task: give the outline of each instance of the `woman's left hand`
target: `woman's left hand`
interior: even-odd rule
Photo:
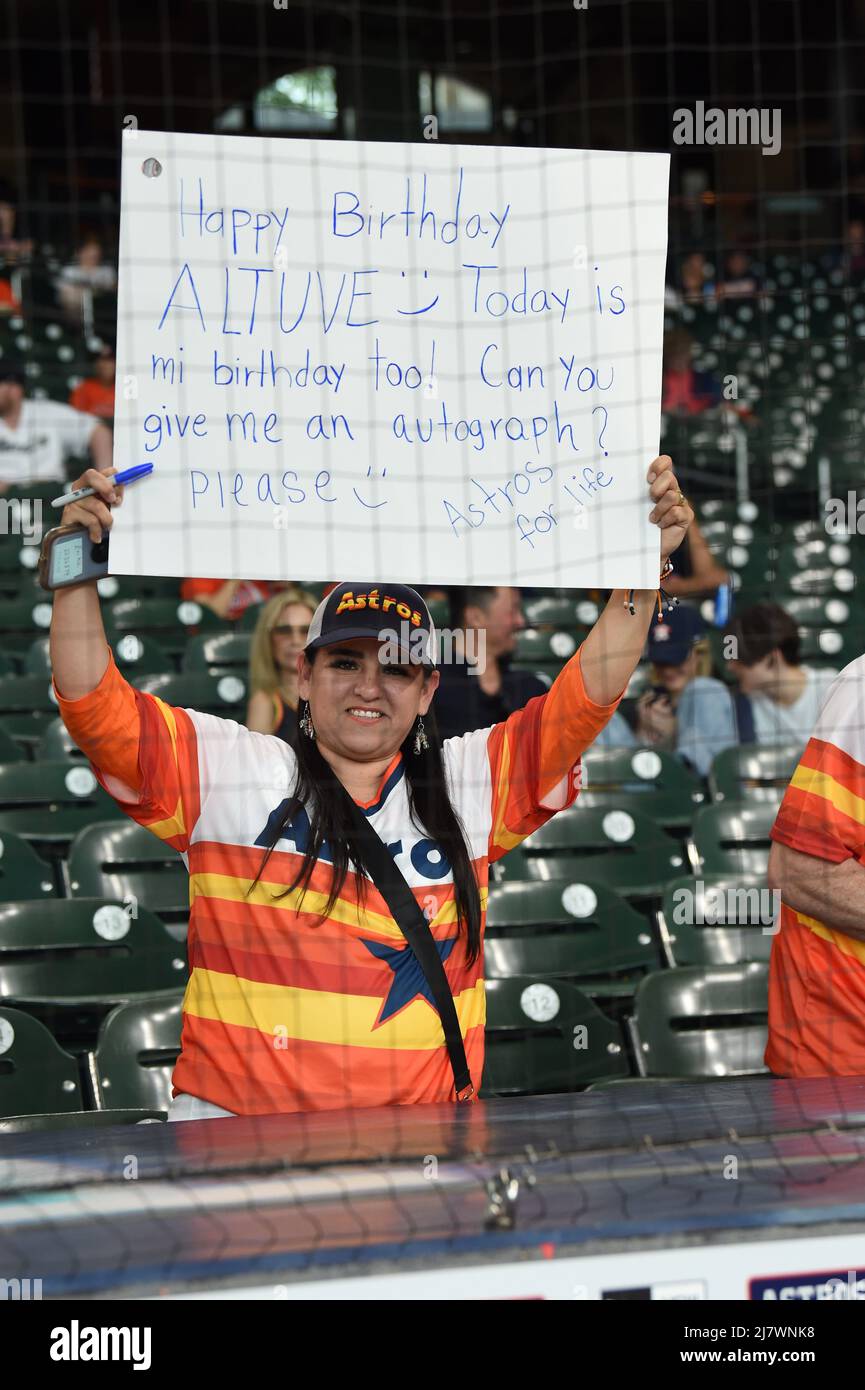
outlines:
[[[690,524],[694,518],[694,512],[681,492],[670,456],[660,456],[653,461],[648,472],[648,480],[650,484],[650,495],[654,504],[649,520],[661,527],[661,557],[662,565],[680,545]]]

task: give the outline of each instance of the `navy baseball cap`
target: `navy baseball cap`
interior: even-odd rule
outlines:
[[[0,359],[0,382],[14,381],[23,387],[27,386],[27,374],[23,362],[10,358]]]
[[[318,606],[309,627],[306,650],[314,649],[365,638],[397,642],[403,659],[430,666],[436,666],[436,633],[427,605],[419,593],[411,587],[399,584],[365,584],[350,582],[339,583]]]
[[[647,655],[650,661],[659,665],[680,665],[685,661],[695,645],[706,632],[707,626],[697,609],[679,605],[664,613],[661,621],[653,620],[648,636]]]

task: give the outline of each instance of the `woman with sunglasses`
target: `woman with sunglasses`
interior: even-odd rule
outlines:
[[[305,590],[295,587],[282,591],[268,600],[260,612],[250,647],[250,696],[246,724],[250,730],[274,735],[294,745],[297,737],[298,681],[297,661],[305,646],[310,622],[317,606],[315,598]]]

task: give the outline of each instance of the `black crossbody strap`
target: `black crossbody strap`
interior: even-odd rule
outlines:
[[[749,697],[740,691],[734,695],[734,702],[739,740],[740,744],[752,744],[755,740],[755,727],[752,704]]]
[[[443,964],[425,916],[388,849],[354,800],[346,793],[358,837],[362,844],[375,886],[381,894],[415,956],[428,983],[439,1013],[454,1077],[457,1100],[468,1101],[475,1095],[453,998],[446,976]]]

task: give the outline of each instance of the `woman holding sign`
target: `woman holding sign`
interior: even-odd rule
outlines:
[[[212,715],[175,708],[130,686],[117,671],[104,631],[94,582],[56,591],[50,644],[55,688],[63,721],[105,788],[130,816],[183,854],[190,873],[189,978],[171,1118],[283,1112],[471,1099],[482,1077],[484,1044],[483,927],[489,866],[577,797],[581,754],[612,716],[642,652],[659,594],[614,592],[602,616],[548,691],[494,727],[439,743],[431,709],[438,680],[433,626],[425,603],[413,589],[383,581],[377,585],[340,583],[317,608],[298,665],[300,727],[297,752],[282,741]],[[662,576],[693,517],[666,456],[649,468],[650,519],[659,526]],[[109,475],[89,469],[79,481],[97,494],[66,507],[63,522],[83,524],[97,540],[120,499]]]

